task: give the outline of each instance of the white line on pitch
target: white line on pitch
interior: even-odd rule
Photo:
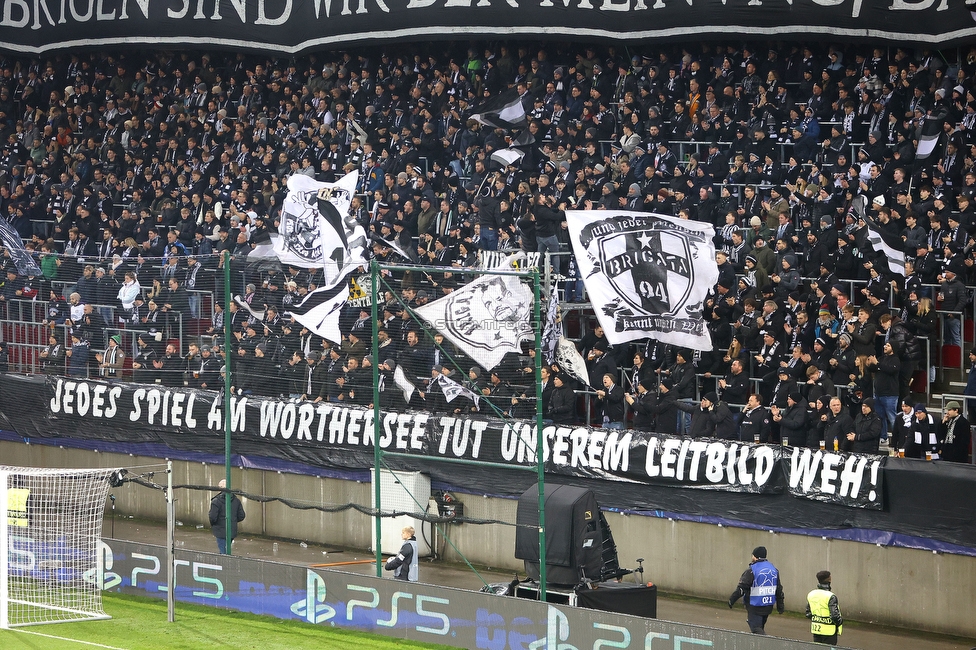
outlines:
[[[12,629],[9,631],[34,635],[52,639],[65,641],[103,648],[110,650],[127,650],[125,649],[98,643],[74,639],[25,630],[16,629]]]

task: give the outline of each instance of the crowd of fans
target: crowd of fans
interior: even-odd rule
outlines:
[[[941,420],[912,402],[915,371],[929,372],[931,349],[964,343],[961,319],[976,281],[976,98],[976,47],[949,62],[939,52],[885,46],[755,48],[751,45],[621,48],[511,45],[445,48],[429,55],[414,46],[322,53],[289,59],[237,53],[73,54],[0,59],[0,212],[25,241],[43,273],[22,275],[7,252],[0,296],[7,320],[38,320],[22,301],[43,301],[51,340],[36,354],[45,371],[217,389],[228,354],[236,393],[372,404],[372,365],[378,365],[383,406],[489,412],[522,418],[535,412],[534,390],[527,385],[532,353],[510,356],[491,373],[418,325],[413,309],[454,290],[467,279],[453,269],[478,267],[481,251],[548,252],[566,302],[584,300],[562,210],[590,208],[651,211],[714,224],[720,279],[704,309],[715,350],[698,355],[651,341],[641,346],[610,346],[598,327],[578,342],[589,368],[589,389],[556,366],[544,368],[543,415],[554,423],[578,423],[586,413],[606,425],[707,436],[873,451],[890,438],[910,455],[966,460],[970,430],[958,409]],[[351,213],[371,234],[371,257],[443,268],[435,272],[394,272],[384,276],[377,359],[372,357],[370,308],[350,303],[343,315],[343,342],[334,344],[310,334],[287,313],[322,281],[318,272],[293,267],[276,271],[246,263],[255,243],[279,226],[286,179],[295,173],[330,182],[354,170],[361,174]],[[513,88],[528,118],[518,130],[485,127],[473,118],[483,100]],[[893,273],[852,207],[861,194],[880,227],[904,244],[906,275]],[[480,393],[481,401],[446,401],[441,375]],[[932,155],[917,154],[927,121],[941,125]],[[223,303],[223,264],[232,264],[235,301]],[[418,388],[408,403],[393,378],[397,368]],[[492,160],[502,148],[520,153],[511,165]],[[574,389],[585,389],[595,400],[586,411]],[[6,369],[10,343],[0,344],[0,368]],[[233,335],[232,350],[222,347],[225,326]]]

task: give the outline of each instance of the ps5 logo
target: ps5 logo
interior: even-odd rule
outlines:
[[[306,573],[306,598],[292,604],[290,608],[292,613],[308,622],[316,624],[328,621],[332,625],[339,623],[351,623],[354,627],[375,625],[390,628],[402,627],[405,619],[412,621],[417,617],[432,619],[437,622],[431,625],[407,623],[417,631],[442,636],[450,634],[451,624],[448,614],[430,610],[429,605],[433,604],[449,606],[451,602],[447,599],[397,590],[391,596],[389,610],[380,609],[381,594],[376,588],[347,583],[344,590],[350,594],[344,599],[332,595],[337,603],[345,602],[345,615],[326,602],[328,595],[327,585],[321,576],[309,569]],[[365,594],[365,598],[351,598],[353,592]],[[414,601],[414,607],[405,607],[408,601]]]
[[[306,598],[291,605],[291,612],[311,623],[316,624],[328,621],[334,617],[336,613],[335,609],[326,603],[327,590],[325,581],[314,571],[306,570]]]

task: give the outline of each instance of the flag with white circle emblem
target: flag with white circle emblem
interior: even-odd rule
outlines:
[[[611,344],[619,344],[638,339],[651,338],[693,349],[708,350],[712,348],[710,335],[703,318],[703,305],[707,295],[719,278],[713,242],[714,230],[712,225],[657,214],[625,211],[567,211],[566,216],[574,253],[595,312]]]

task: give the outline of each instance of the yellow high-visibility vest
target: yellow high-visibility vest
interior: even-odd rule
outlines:
[[[28,519],[27,504],[30,493],[30,490],[26,488],[13,488],[7,490],[7,502],[8,526],[13,527],[28,527]]]
[[[829,600],[833,596],[832,592],[818,588],[810,592],[807,597],[811,613],[811,632],[816,635],[829,636],[842,633],[842,626],[836,626],[833,621],[829,608]]]

